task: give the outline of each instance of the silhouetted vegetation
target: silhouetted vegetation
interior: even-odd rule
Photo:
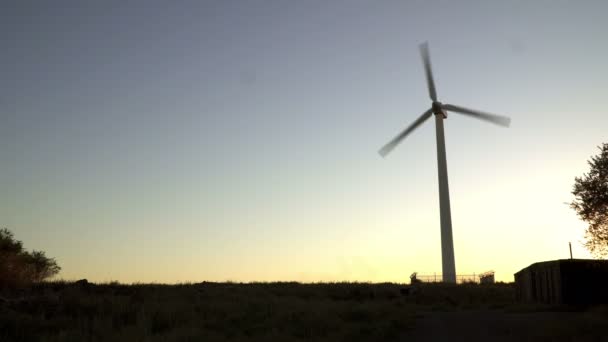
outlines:
[[[54,259],[46,257],[44,252],[40,251],[35,251],[29,252],[24,250],[22,242],[15,239],[11,231],[5,228],[0,229],[0,287],[27,285],[33,282],[39,282],[52,276],[58,273],[60,268]]]
[[[494,324],[502,324],[496,334],[506,334],[516,340],[520,337],[536,336],[543,340],[570,341],[577,330],[586,327],[586,334],[595,338],[605,333],[600,322],[606,322],[606,311],[596,310],[563,318],[550,316],[544,324],[537,327],[535,322],[528,320],[526,315],[543,316],[547,310],[558,310],[552,307],[523,305],[515,303],[513,284],[480,285],[476,284],[449,285],[443,284],[418,284],[416,294],[401,295],[402,284],[335,283],[304,284],[296,283],[209,283],[170,285],[141,284],[125,285],[114,283],[96,285],[83,281],[78,283],[52,282],[35,284],[27,289],[5,290],[0,299],[0,341],[241,341],[392,341],[399,340],[429,315],[452,313],[463,313],[477,315],[516,315],[523,326],[515,330],[507,330],[498,318]],[[555,339],[550,327],[568,326],[567,330],[561,329],[564,339]],[[470,327],[479,323],[469,322]]]
[[[604,143],[600,148],[601,152],[589,160],[590,171],[581,177],[576,177],[572,193],[576,199],[571,203],[571,207],[576,211],[580,218],[589,224],[585,234],[586,238],[585,246],[596,256],[600,257],[604,257],[608,255],[608,144]]]

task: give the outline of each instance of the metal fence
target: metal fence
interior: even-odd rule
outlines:
[[[480,283],[484,280],[490,280],[485,282],[494,283],[494,271],[488,271],[490,272],[467,274],[456,275],[456,281],[458,284],[467,283]],[[427,283],[442,282],[443,280],[442,274],[438,273],[434,273],[432,274],[416,274],[415,277],[416,280]]]

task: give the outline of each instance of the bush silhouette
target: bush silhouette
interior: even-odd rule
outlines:
[[[586,239],[585,246],[597,257],[608,257],[608,143],[604,143],[599,148],[601,152],[589,160],[590,171],[581,177],[576,177],[572,193],[576,197],[570,205],[577,213],[582,220],[588,223],[588,227],[585,235]]]
[[[33,282],[39,282],[52,276],[58,273],[61,269],[53,258],[48,258],[43,251],[35,251],[29,252],[23,249],[23,245],[21,241],[15,240],[13,233],[4,227],[0,232],[0,287],[16,286],[29,284]]]

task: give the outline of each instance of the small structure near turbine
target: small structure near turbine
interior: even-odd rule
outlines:
[[[419,283],[422,281],[417,278],[417,272],[413,272],[410,276],[410,283],[412,284]]]
[[[529,302],[536,302],[550,304],[573,304],[578,305],[601,304],[608,304],[608,264],[608,260],[566,259],[535,263],[515,273],[516,296],[520,301]]]
[[[440,207],[442,264],[443,282],[456,283],[456,276],[451,217],[449,192],[445,143],[443,120],[447,118],[447,111],[454,112],[490,122],[501,126],[508,127],[510,123],[510,118],[449,104],[444,104],[438,101],[432,71],[429,51],[427,42],[420,45],[420,49],[424,65],[428,88],[432,104],[431,108],[426,111],[409,126],[380,149],[379,153],[384,157],[389,153],[409,134],[433,115],[435,115],[438,172]]]
[[[493,284],[495,281],[494,275],[494,271],[489,271],[482,273],[458,274],[456,276],[456,284],[469,284],[473,283],[482,284]],[[444,282],[442,273],[433,273],[421,274],[414,272],[410,277],[410,284],[425,283],[437,283]]]
[[[494,284],[495,282],[495,272],[493,271],[488,271],[479,275],[479,283],[482,284]]]

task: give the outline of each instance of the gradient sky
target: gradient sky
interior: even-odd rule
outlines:
[[[585,226],[568,206],[574,178],[587,171],[586,161],[608,137],[608,118],[604,101],[608,86],[607,2],[601,1],[299,1],[26,1],[2,2],[0,12],[0,226],[9,227],[28,248],[44,250],[62,265],[61,278],[127,282],[234,281],[296,280],[301,281],[407,281],[411,272],[441,273],[439,214],[434,126],[431,121],[412,134],[385,160],[376,151],[430,106],[417,44],[429,40],[439,100],[510,116],[513,124],[507,129],[451,113],[445,126],[457,274],[496,270],[498,280],[512,281],[512,274],[534,262],[568,257],[568,242],[572,240],[574,257],[590,257],[582,245]]]

